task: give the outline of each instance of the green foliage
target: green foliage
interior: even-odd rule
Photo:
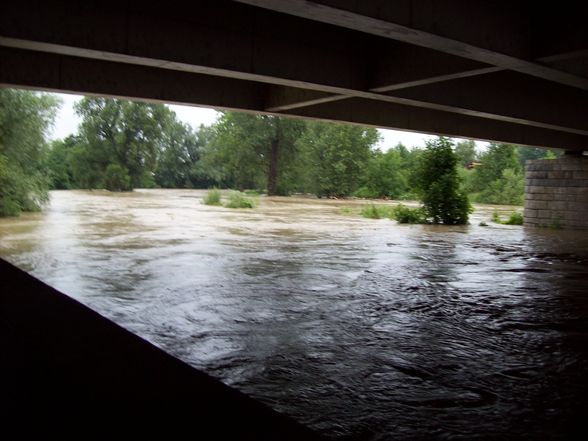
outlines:
[[[229,194],[228,202],[224,206],[227,208],[254,208],[254,203],[252,199],[248,198],[241,192],[237,191],[234,191]]]
[[[203,199],[203,204],[208,205],[221,205],[221,191],[215,188],[211,188],[207,193]]]
[[[492,222],[501,224],[506,225],[523,225],[524,219],[522,213],[518,212],[512,212],[507,220],[503,221],[500,216],[497,210],[494,210],[492,217]]]
[[[392,149],[383,154],[380,150],[374,151],[368,161],[366,170],[364,173],[364,185],[355,192],[355,196],[365,198],[386,198],[399,199],[408,189],[408,174],[409,170],[405,168],[403,158],[398,150]]]
[[[524,177],[522,173],[511,169],[504,169],[501,177],[492,181],[482,192],[478,193],[476,200],[478,202],[493,204],[512,205],[522,205],[524,198]]]
[[[376,129],[357,126],[318,122],[309,122],[297,145],[305,156],[307,190],[320,196],[332,196],[337,197],[348,196],[354,193],[361,185],[364,172],[370,159],[372,146],[378,141],[378,133]]]
[[[523,201],[524,187],[524,175],[518,158],[516,146],[506,144],[496,144],[492,143],[484,154],[480,158],[481,165],[474,169],[471,178],[468,182],[466,187],[468,191],[475,193],[475,201],[481,203],[500,204],[521,205]]]
[[[47,191],[49,184],[45,171],[47,152],[46,134],[54,119],[59,103],[57,99],[50,95],[12,89],[0,89],[0,216],[10,216],[17,215],[22,211],[37,211],[48,199]]]
[[[466,224],[472,209],[466,194],[461,191],[459,178],[457,170],[457,158],[452,149],[452,143],[448,138],[440,137],[435,140],[427,142],[427,147],[422,155],[418,171],[417,189],[420,195],[426,217],[434,223],[453,224]]]
[[[267,189],[268,195],[287,194],[296,188],[296,184],[299,180],[299,156],[296,142],[304,128],[304,122],[270,116],[231,112],[224,112],[213,128],[212,141],[203,154],[203,168],[209,177],[221,186],[237,188],[241,190],[246,188]]]
[[[348,216],[354,214],[354,210],[351,209],[353,208],[347,207],[342,207],[339,209],[339,213],[342,215]]]
[[[118,164],[109,164],[106,169],[104,175],[104,185],[107,190],[112,191],[128,191],[132,190],[130,183],[131,183],[131,179],[129,175],[127,170]]]
[[[545,159],[554,159],[560,156],[562,152],[559,150],[552,150],[539,148],[527,147],[517,147],[516,150],[519,161],[521,168],[523,168],[527,160]]]
[[[473,140],[465,140],[457,143],[454,150],[458,160],[458,163],[462,168],[477,160],[477,155],[475,143]]]
[[[188,130],[175,120],[175,116],[171,110],[162,104],[151,104],[115,99],[85,97],[75,105],[76,113],[83,119],[80,128],[80,142],[72,153],[72,174],[80,187],[93,188],[107,186],[106,179],[110,181],[116,173],[123,180],[116,183],[115,187],[125,187],[129,190],[139,187],[151,187],[155,186],[154,173],[158,158],[165,146],[173,146],[173,141]],[[121,169],[129,175],[129,186],[123,185],[125,180]],[[108,177],[106,171],[112,163],[121,168],[111,168]]]
[[[505,222],[503,222],[504,224],[509,225],[523,225],[524,221],[524,219],[522,213],[517,212],[513,212]]]
[[[167,126],[167,130],[163,134],[162,144],[154,172],[154,178],[156,185],[166,188],[201,188],[210,186],[213,182],[201,167],[201,157],[212,137],[211,129],[202,125],[197,131],[193,131],[190,127],[176,120],[174,116]]]
[[[48,177],[50,181],[50,187],[53,189],[68,189],[76,187],[73,175],[72,166],[72,154],[79,142],[78,138],[74,136],[69,136],[63,140],[55,140],[51,143],[47,157],[47,165]]]
[[[391,216],[392,212],[390,207],[384,206],[379,206],[374,204],[370,204],[370,205],[363,207],[360,212],[360,215],[366,218],[375,219],[386,218]]]
[[[411,208],[406,206],[402,204],[398,204],[392,211],[392,218],[396,220],[400,223],[417,224],[421,224],[426,223],[426,216],[424,210],[421,208]]]

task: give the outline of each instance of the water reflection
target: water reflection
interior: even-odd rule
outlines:
[[[480,209],[467,227],[410,226],[338,215],[339,207],[362,202],[266,198],[255,211],[236,211],[200,205],[201,192],[151,190],[122,195],[99,192],[53,192],[51,206],[46,212],[0,221],[0,254],[18,265],[176,355],[332,437],[342,439],[565,439],[577,431],[587,408],[588,299],[585,284],[588,261],[588,238],[584,234],[496,225],[479,227],[480,220],[488,221],[493,209]]]

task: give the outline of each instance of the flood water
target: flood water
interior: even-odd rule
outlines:
[[[201,205],[202,190],[144,190],[126,194],[74,191],[51,192],[51,205],[43,212],[0,221],[0,256],[20,267],[178,357],[330,437],[343,440],[482,439],[567,439],[580,436],[588,419],[588,233],[529,229],[490,223],[493,207],[479,207],[468,226],[413,226],[340,214],[341,207],[361,207],[366,202],[289,198],[261,198],[255,210],[235,210]]]

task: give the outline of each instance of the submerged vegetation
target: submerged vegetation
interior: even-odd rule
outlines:
[[[512,212],[506,220],[503,220],[495,209],[492,216],[492,222],[501,224],[506,225],[523,225],[524,219],[523,214],[519,212]]]
[[[421,224],[426,223],[427,220],[425,211],[421,208],[411,208],[406,206],[402,204],[398,204],[393,210],[392,214],[394,219],[399,223],[412,224]]]
[[[221,205],[221,193],[219,189],[214,188],[209,190],[203,199],[203,203],[206,205],[210,205],[215,206]]]
[[[381,199],[389,200],[420,199],[423,205],[421,209],[397,209],[387,213],[375,205],[364,208],[362,215],[375,218],[394,217],[400,222],[466,223],[471,209],[469,201],[498,204],[521,204],[523,195],[523,164],[526,159],[555,158],[554,152],[493,143],[481,154],[473,141],[456,142],[442,137],[429,141],[425,147],[408,148],[400,144],[383,151],[376,147],[380,137],[376,129],[352,125],[284,119],[275,116],[222,112],[214,124],[196,129],[179,121],[173,111],[165,105],[104,98],[85,97],[74,106],[81,121],[78,133],[48,144],[46,135],[58,108],[58,102],[52,95],[5,89],[0,92],[0,215],[14,215],[22,211],[39,209],[47,197],[47,189],[107,189],[113,191],[130,191],[136,188],[223,188],[241,191],[230,196],[225,206],[252,207],[255,202],[245,196],[305,193],[321,197]],[[220,193],[212,190],[203,202],[210,205],[221,204]]]
[[[228,201],[224,205],[224,207],[229,208],[254,208],[255,205],[253,200],[247,197],[244,193],[237,191],[232,191],[229,195]]]

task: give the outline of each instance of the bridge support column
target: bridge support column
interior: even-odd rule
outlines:
[[[588,230],[588,157],[577,154],[567,154],[557,159],[549,160],[530,160],[526,162],[525,185],[524,218],[524,224],[530,226]]]

